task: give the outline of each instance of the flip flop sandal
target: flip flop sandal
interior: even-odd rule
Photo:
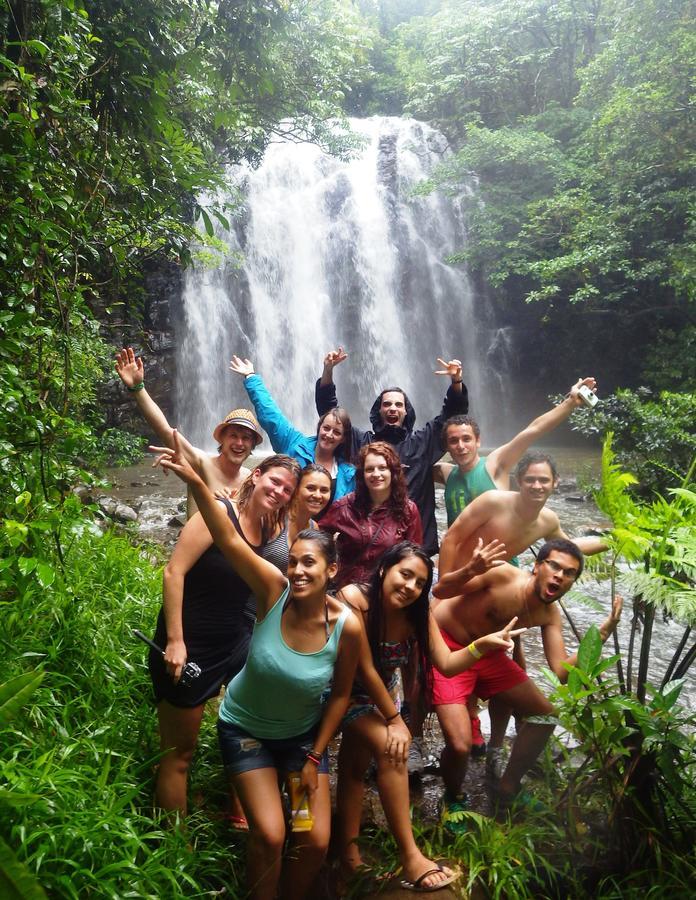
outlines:
[[[442,865],[438,865],[430,869],[425,872],[414,881],[404,880],[400,882],[402,888],[415,892],[435,892],[453,883],[460,876],[456,873],[453,873],[442,880],[433,885],[422,885],[426,878],[439,872],[444,873]]]
[[[229,814],[225,814],[224,818],[235,831],[242,832],[249,832],[249,826],[246,818],[243,816]]]

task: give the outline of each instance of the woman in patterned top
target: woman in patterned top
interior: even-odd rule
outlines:
[[[428,684],[433,666],[446,675],[453,675],[470,667],[483,655],[496,650],[512,648],[512,637],[525,629],[513,629],[515,618],[503,630],[478,639],[470,646],[454,652],[448,648],[430,611],[429,597],[434,565],[423,549],[411,542],[403,541],[383,554],[369,583],[347,585],[338,595],[360,614],[365,624],[374,666],[387,693],[396,687],[396,669],[406,665],[412,653],[418,653],[424,691]],[[451,882],[454,877],[450,871],[428,859],[418,850],[413,835],[409,813],[408,773],[405,765],[397,766],[384,755],[388,722],[379,713],[362,685],[357,681],[353,687],[350,705],[343,722],[343,736],[338,759],[337,815],[341,858],[346,871],[355,871],[362,863],[357,840],[361,821],[364,775],[373,758],[377,766],[377,783],[386,818],[398,846],[404,875],[403,886],[423,890],[436,890]],[[479,546],[469,562],[470,578],[493,566],[502,554],[497,541],[485,547]],[[370,692],[374,697],[373,678],[369,678]],[[361,672],[367,668],[361,659]]]

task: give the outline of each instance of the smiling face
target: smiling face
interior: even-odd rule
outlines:
[[[255,469],[251,476],[254,484],[253,498],[255,502],[259,504],[263,511],[273,512],[285,505],[292,499],[297,483],[296,476],[289,470],[279,466],[275,466],[262,473],[260,469]]]
[[[289,551],[288,576],[294,598],[306,598],[325,591],[330,579],[336,576],[337,568],[336,563],[329,563],[321,549],[320,542],[313,540],[296,539]]]
[[[342,423],[335,416],[327,415],[319,426],[317,441],[317,446],[324,451],[334,454],[337,448],[342,442],[344,438],[344,429]]]
[[[385,458],[378,454],[372,453],[368,453],[365,457],[363,472],[364,480],[371,497],[379,497],[388,496],[391,486],[392,475]]]
[[[557,550],[551,550],[548,556],[543,560],[536,563],[533,570],[535,577],[535,591],[540,600],[546,604],[550,604],[564,596],[574,584],[580,572],[580,563],[573,555]]]
[[[446,447],[455,464],[465,471],[469,471],[475,466],[479,459],[480,437],[476,436],[471,424],[448,425],[445,441]]]
[[[319,515],[329,502],[331,491],[331,480],[329,476],[320,472],[310,472],[301,478],[297,491],[296,498],[297,507],[306,513],[310,519]]]
[[[559,483],[554,477],[551,467],[548,462],[538,462],[530,464],[523,474],[518,477],[520,495],[525,499],[531,501],[540,506],[544,505]]]
[[[224,457],[232,463],[240,465],[247,459],[256,444],[257,436],[252,430],[243,426],[236,424],[229,424],[223,431],[220,440],[220,455]]]
[[[399,391],[387,391],[382,396],[379,412],[381,419],[384,425],[399,426],[403,424],[406,415],[405,396]]]
[[[429,573],[425,561],[414,555],[409,555],[399,561],[385,572],[382,583],[382,598],[385,609],[402,609],[409,606],[419,599],[427,582]]]

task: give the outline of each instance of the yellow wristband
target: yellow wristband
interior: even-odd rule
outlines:
[[[466,647],[475,660],[480,660],[484,654],[479,651],[476,647],[474,640]]]

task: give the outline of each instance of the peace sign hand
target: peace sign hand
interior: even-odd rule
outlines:
[[[439,375],[448,375],[453,382],[460,382],[462,379],[462,364],[460,360],[456,359],[446,361],[441,358],[437,358],[437,362],[442,368],[438,370],[435,370],[434,374]]]
[[[502,630],[489,634],[477,639],[474,643],[477,650],[482,654],[490,653],[499,650],[503,650],[507,651],[513,648],[513,638],[521,634],[527,630],[526,628],[514,628],[518,618],[516,615],[510,621]]]

